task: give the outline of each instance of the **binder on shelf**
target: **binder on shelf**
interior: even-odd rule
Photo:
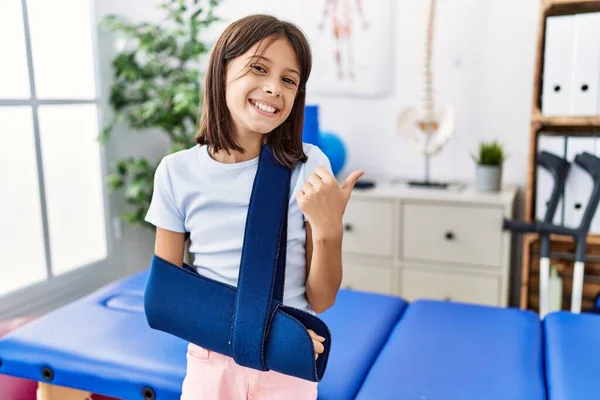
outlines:
[[[554,180],[549,171],[540,166],[536,166],[536,199],[535,216],[536,220],[543,221],[545,216],[548,202],[551,196],[554,184]],[[552,153],[560,157],[565,157],[566,151],[566,138],[563,136],[559,136],[540,134],[538,137],[538,152],[545,151]],[[554,216],[553,223],[561,226],[563,222],[563,199],[561,198],[558,203],[558,207]]]
[[[598,105],[600,93],[600,12],[592,13],[576,14],[574,22],[573,64],[572,69],[573,73],[572,77],[571,94],[572,98],[571,103],[571,116],[591,116],[598,115]]]
[[[544,52],[544,59],[542,88],[541,109],[542,114],[550,116],[562,116],[569,115],[571,107],[572,89],[574,29],[575,25],[575,16],[571,15],[553,16],[547,18],[546,23],[546,36]]]
[[[590,234],[595,234],[600,235],[600,206],[596,211],[590,227]],[[595,138],[595,155],[600,158],[600,136],[599,136]],[[600,113],[600,103],[598,109]]]
[[[572,165],[565,185],[564,204],[564,225],[573,228],[579,226],[581,220],[591,194],[593,187],[593,183],[591,177],[580,167],[574,163],[575,156],[585,151],[593,153],[595,150],[595,138],[591,137],[580,137],[572,136],[567,138],[567,145],[566,158]]]

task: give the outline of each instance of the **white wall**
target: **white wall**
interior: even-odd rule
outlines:
[[[473,180],[474,165],[469,153],[475,151],[480,140],[498,139],[503,142],[510,157],[505,165],[504,182],[525,185],[526,179],[530,118],[539,0],[443,0],[438,2],[434,59],[434,82],[438,104],[452,104],[456,110],[457,131],[445,149],[431,161],[432,180]],[[398,112],[406,105],[417,104],[421,81],[422,44],[424,29],[423,6],[426,1],[394,1],[393,65],[388,66],[393,70],[393,92],[388,96],[379,98],[339,97],[308,95],[307,102],[320,104],[321,129],[337,132],[345,141],[349,154],[345,172],[357,168],[365,169],[369,175],[380,175],[414,179],[423,177],[423,161],[396,132],[395,124]],[[208,35],[212,38],[222,30],[226,23],[249,13],[264,12],[287,17],[289,7],[296,7],[300,4],[311,7],[314,0],[253,0],[225,0],[221,5],[219,15],[227,20],[214,27]],[[127,154],[144,154],[159,158],[168,143],[159,135],[137,134],[120,129],[112,146],[111,160]],[[136,0],[96,0],[96,11],[99,17],[109,13],[116,13],[138,21],[158,18],[161,14],[152,7],[158,1]],[[126,227],[122,248],[124,263],[134,269],[143,268],[152,248],[151,236],[144,233],[129,232]],[[100,47],[101,77],[106,94],[110,80],[110,60],[114,54],[108,35],[99,33]],[[365,6],[375,7],[379,0],[370,0]],[[118,198],[113,198],[114,207],[118,204]]]
[[[522,185],[526,183],[529,126],[531,106],[539,0],[438,0],[435,33],[434,64],[434,84],[439,104],[452,104],[457,112],[457,131],[449,144],[432,162],[432,179],[471,180],[474,176],[474,165],[469,154],[477,148],[478,141],[496,138],[505,143],[510,157],[505,166],[505,181]],[[393,71],[393,94],[378,99],[315,96],[309,93],[306,101],[321,104],[321,127],[339,133],[347,143],[349,155],[346,171],[355,168],[363,168],[373,175],[392,175],[410,178],[421,178],[423,173],[423,161],[397,133],[395,125],[398,112],[406,105],[417,104],[421,82],[422,45],[425,1],[394,1],[394,65],[389,65]],[[287,17],[291,1],[261,0],[251,1],[227,0],[221,4],[222,15],[232,20],[252,12],[266,12]],[[365,6],[376,6],[379,0],[370,0]],[[314,0],[303,0],[303,4],[310,8]]]

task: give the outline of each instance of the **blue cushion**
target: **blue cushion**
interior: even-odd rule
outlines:
[[[35,320],[0,340],[0,372],[44,382],[43,367],[50,367],[54,375],[51,383],[121,398],[142,398],[141,393],[147,387],[152,389],[158,399],[180,399],[181,385],[185,374],[187,343],[173,336],[149,328],[143,310],[143,292],[149,271],[144,271],[108,286],[86,297]]]
[[[318,387],[318,398],[322,400],[337,400],[354,399],[358,390],[379,352],[384,345],[393,328],[402,315],[406,306],[406,302],[398,297],[358,291],[340,290],[335,303],[332,307],[319,316],[330,328],[332,340],[328,366],[324,376]]]
[[[49,365],[55,375],[50,383],[76,388],[119,398],[144,398],[139,395],[146,388],[151,388],[159,399],[179,399],[183,379],[185,375],[187,342],[166,333],[150,329],[144,315],[143,296],[149,270],[147,270],[107,286],[86,297],[46,315],[0,340],[0,373],[43,381],[42,368]],[[319,385],[319,399],[353,399],[374,360],[406,306],[406,302],[397,297],[341,290],[334,306],[319,316],[329,325],[332,336],[332,348],[326,373]]]
[[[500,400],[523,399],[531,400],[545,399],[542,352],[541,324],[536,314],[515,309],[511,309],[436,301],[420,300],[412,303],[407,309],[375,363],[356,399],[473,399]]]
[[[573,399],[582,400],[599,398],[600,388],[600,379],[598,375],[600,368],[600,316],[593,314],[574,314],[566,312],[557,312],[546,315],[544,323],[546,366],[546,377],[548,384],[548,398],[554,400]]]

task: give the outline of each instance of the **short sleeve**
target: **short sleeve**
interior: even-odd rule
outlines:
[[[173,190],[173,185],[170,175],[166,158],[163,158],[157,167],[154,178],[154,186],[151,201],[145,220],[157,227],[177,232],[185,232],[184,222],[184,218],[176,201]]]
[[[316,167],[321,166],[327,169],[333,176],[333,173],[330,161],[323,151],[318,147],[313,145],[307,155],[308,159],[304,164],[301,170],[299,178],[297,181],[296,186],[294,193],[297,191],[302,189],[304,183],[308,181],[308,176],[312,173],[316,172]],[[305,223],[307,220],[303,213],[303,219]]]

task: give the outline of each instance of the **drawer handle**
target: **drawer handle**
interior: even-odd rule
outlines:
[[[345,231],[349,232],[353,230],[353,226],[350,224],[345,224],[344,227],[344,231]]]
[[[445,233],[445,238],[448,240],[453,240],[455,237],[453,232],[451,231],[449,231]]]

